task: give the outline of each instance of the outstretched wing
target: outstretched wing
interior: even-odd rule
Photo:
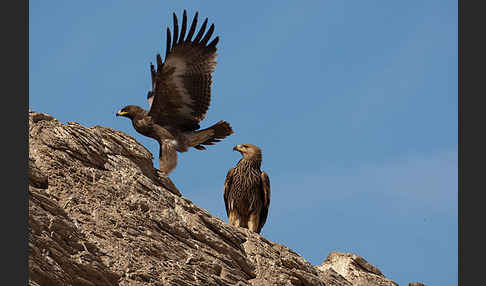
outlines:
[[[196,29],[198,15],[197,11],[186,37],[187,20],[186,11],[184,10],[181,30],[179,31],[178,21],[175,13],[173,14],[174,28],[174,39],[171,41],[171,31],[167,27],[167,43],[165,61],[162,62],[161,56],[157,53],[157,71],[151,63],[152,89],[148,95],[150,108],[149,114],[158,125],[169,126],[184,130],[199,130],[199,122],[204,119],[210,103],[211,87],[212,79],[211,74],[216,66],[218,36],[208,43],[214,31],[214,23],[206,30],[208,19],[206,18],[196,36],[192,39]]]
[[[231,168],[227,173],[224,185],[224,199],[227,216],[229,217],[229,213],[232,208],[232,202],[230,202],[230,197],[229,193],[231,189],[232,181],[233,176],[234,168]]]
[[[261,183],[263,196],[263,204],[262,209],[260,213],[260,220],[258,228],[258,232],[260,232],[264,225],[266,221],[268,214],[270,202],[270,197],[271,193],[270,186],[270,181],[268,176],[265,171],[260,174],[261,179]]]

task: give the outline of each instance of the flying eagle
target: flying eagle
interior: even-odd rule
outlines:
[[[230,169],[227,174],[224,186],[224,200],[229,223],[234,226],[247,228],[255,232],[260,233],[266,221],[268,213],[270,201],[270,183],[268,175],[260,170],[262,158],[262,153],[260,148],[254,145],[248,144],[241,144],[235,146],[233,150],[241,152],[242,158],[235,167]]]
[[[165,61],[163,63],[159,53],[156,57],[157,69],[151,64],[152,89],[147,96],[150,110],[145,110],[138,106],[132,105],[126,106],[117,112],[116,115],[130,118],[136,131],[158,141],[160,146],[159,153],[160,171],[168,174],[177,166],[177,152],[186,152],[191,147],[201,150],[207,149],[202,145],[213,145],[234,132],[228,122],[220,121],[208,128],[200,130],[200,122],[204,119],[210,103],[212,78],[211,73],[215,70],[216,64],[218,36],[209,42],[214,30],[214,24],[205,32],[208,21],[207,17],[194,38],[193,37],[197,27],[198,12],[196,12],[186,37],[187,23],[186,10],[183,14],[182,25],[179,33],[178,17],[173,13],[174,29],[174,37],[171,41],[171,31],[167,27],[167,37]]]

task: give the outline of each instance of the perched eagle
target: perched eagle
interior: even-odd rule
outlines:
[[[239,144],[232,149],[240,152],[243,158],[239,161],[235,167],[230,169],[227,174],[224,186],[224,200],[229,223],[234,226],[247,228],[255,232],[260,233],[266,221],[268,213],[270,201],[270,183],[268,175],[260,170],[262,158],[262,153],[260,148],[254,145],[248,144]]]
[[[130,118],[136,131],[158,141],[160,146],[159,154],[160,170],[168,175],[177,165],[177,152],[186,152],[191,147],[201,150],[207,149],[202,145],[213,145],[234,132],[228,122],[220,121],[208,128],[200,130],[200,122],[204,119],[210,103],[212,78],[211,73],[215,70],[216,64],[218,36],[209,42],[214,30],[214,23],[206,30],[208,19],[206,18],[195,37],[193,38],[197,25],[198,13],[196,13],[186,37],[187,23],[186,11],[184,10],[180,33],[177,18],[173,13],[174,29],[174,37],[171,41],[171,31],[167,27],[167,37],[165,61],[162,62],[161,56],[157,53],[157,70],[151,63],[152,90],[148,92],[149,110],[145,110],[138,106],[132,105],[126,106],[117,112],[115,115]]]

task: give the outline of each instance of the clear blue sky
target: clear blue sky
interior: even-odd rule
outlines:
[[[135,137],[158,158],[158,143],[135,133],[128,119],[115,117],[115,112],[126,104],[146,105],[146,95],[150,86],[149,63],[155,61],[156,52],[165,53],[165,30],[172,21],[172,11],[181,16],[185,7],[191,19],[196,11],[215,25],[215,35],[220,35],[218,64],[213,78],[212,101],[203,128],[219,120],[229,120],[237,133],[205,151],[192,150],[181,155],[178,167],[170,176],[185,196],[227,222],[223,199],[223,185],[226,173],[241,157],[231,149],[235,144],[248,143],[259,145],[263,150],[263,168],[270,176],[272,191],[270,213],[262,234],[267,238],[292,248],[315,265],[321,264],[331,250],[360,254],[388,277],[405,286],[409,281],[421,281],[429,285],[457,285],[457,227],[457,141],[457,61],[457,1],[420,1],[169,1],[66,1],[30,1],[29,22],[29,60],[30,108],[53,115],[62,122],[75,121],[88,127],[102,125],[123,131]]]

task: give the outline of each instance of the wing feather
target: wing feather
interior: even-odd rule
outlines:
[[[212,35],[214,31],[214,24],[211,24],[211,25],[203,39],[201,40],[200,44],[205,45],[206,45]]]
[[[162,69],[162,64],[163,66],[162,60],[160,54],[158,54],[156,58],[157,68],[157,72],[161,71]],[[156,79],[154,80],[157,80],[157,76]]]
[[[193,41],[194,43],[198,43],[202,37],[204,33],[208,22],[208,18],[206,18],[201,27],[198,33]]]
[[[229,217],[229,213],[231,208],[232,202],[228,201],[230,200],[230,196],[229,194],[231,190],[232,184],[232,180],[233,176],[234,168],[231,168],[227,173],[224,185],[224,199],[227,216]]]
[[[173,13],[174,30],[174,38],[172,48],[174,48],[178,43],[178,37],[179,33],[178,28],[178,21],[177,17],[175,13]]]
[[[171,48],[171,33],[169,28],[167,28],[167,36],[166,49],[166,53],[165,58],[167,59],[168,56],[170,52]],[[160,57],[160,55],[157,56]]]
[[[215,37],[208,46],[209,49],[215,48],[217,44],[219,41],[219,37]]]
[[[187,19],[186,10],[184,10],[183,15],[183,17],[181,31],[178,44],[179,43],[180,44],[184,41],[185,33],[186,33]]]
[[[152,85],[152,89],[154,89],[155,85],[156,72],[155,69],[154,65],[151,62],[150,67],[151,73]]]
[[[186,42],[191,41],[191,39],[195,31],[197,25],[198,17],[198,12],[196,12],[188,34],[186,40],[185,40]]]
[[[266,172],[262,172],[260,175],[262,184],[261,183],[263,195],[263,204],[262,209],[260,213],[260,221],[259,223],[258,232],[260,232],[264,225],[266,221],[268,214],[269,209],[271,192],[270,187],[270,181],[268,176]]]
[[[186,11],[184,11],[180,36],[177,16],[173,13],[174,29],[173,40],[169,27],[167,31],[166,54],[164,63],[157,53],[157,69],[154,74],[151,66],[152,80],[152,90],[153,98],[149,114],[157,124],[184,130],[199,130],[199,122],[203,120],[209,107],[211,94],[212,74],[216,66],[217,50],[216,46],[220,37],[215,38],[207,45],[214,31],[214,24],[206,31],[208,19],[206,18],[195,38],[191,40],[196,29],[198,13],[196,12],[186,39],[184,39],[187,23]]]

